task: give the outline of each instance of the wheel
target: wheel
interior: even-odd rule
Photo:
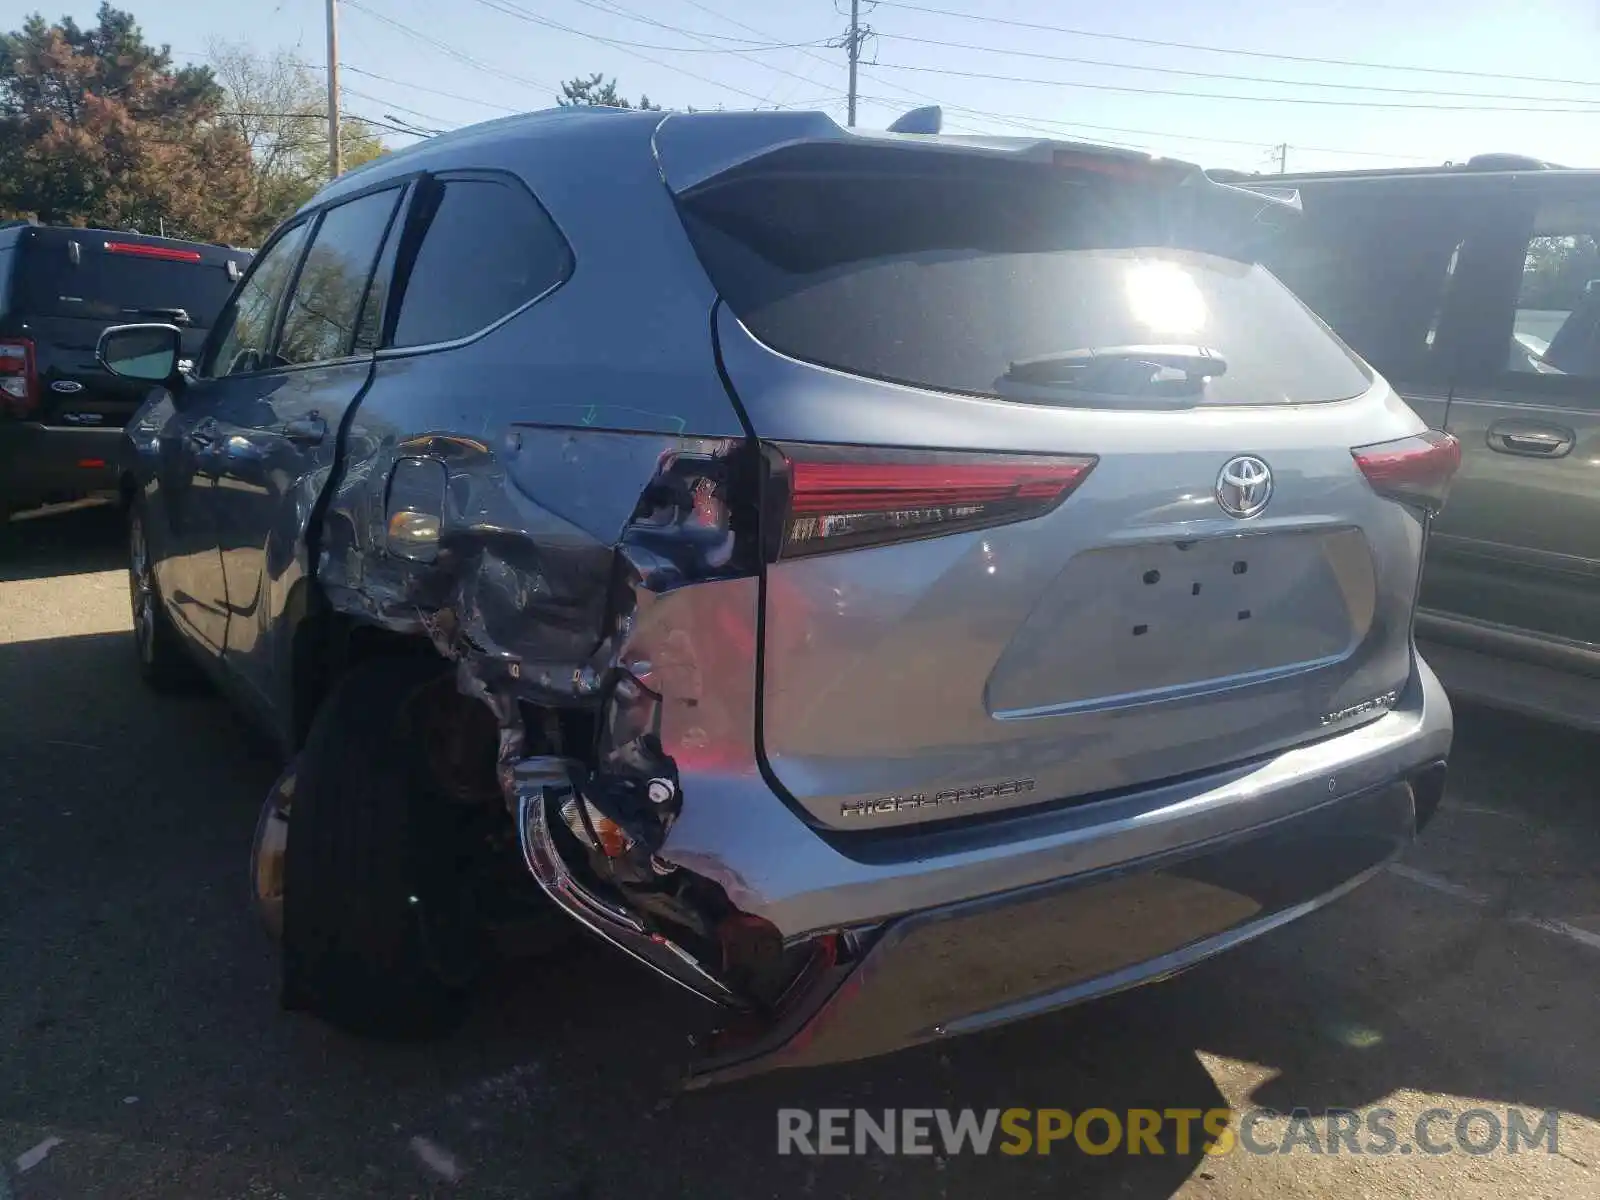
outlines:
[[[487,952],[476,887],[485,820],[503,819],[504,808],[461,796],[453,782],[439,780],[427,747],[434,732],[429,722],[460,699],[445,661],[421,656],[373,660],[350,671],[323,702],[296,763],[273,791],[292,798],[282,873],[283,1002],[286,1008],[309,1011],[348,1033],[407,1041],[446,1034],[460,1022]]]
[[[129,563],[128,572],[134,636],[141,679],[157,691],[177,691],[193,685],[197,675],[166,610],[155,579],[148,549],[142,509],[137,504],[128,510]]]

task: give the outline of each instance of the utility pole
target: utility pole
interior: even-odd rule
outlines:
[[[1286,174],[1287,154],[1289,148],[1287,143],[1280,143],[1275,149],[1277,155],[1278,165],[1278,174]]]
[[[870,26],[863,26],[860,21],[861,0],[850,0],[850,24],[848,30],[838,38],[831,40],[826,44],[833,48],[842,48],[846,49],[849,69],[847,125],[853,127],[856,123],[857,101],[857,72],[861,49],[867,40],[874,35]],[[868,0],[869,11],[873,0]]]
[[[337,178],[342,172],[342,159],[340,139],[340,113],[339,62],[337,14],[337,0],[327,0],[327,56],[329,157],[330,179]]]
[[[859,0],[851,0],[851,20],[847,45],[849,69],[848,92],[848,107],[847,126],[854,127],[856,123],[857,95],[857,69],[861,39],[859,23]]]

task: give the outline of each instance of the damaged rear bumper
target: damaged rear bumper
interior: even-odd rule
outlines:
[[[797,1019],[777,1023],[766,1036],[715,1055],[696,1068],[691,1085],[726,1081],[779,1068],[814,1066],[863,1058],[946,1037],[971,1033],[1163,978],[1314,910],[1346,893],[1396,856],[1412,837],[1421,790],[1433,781],[1397,782],[1341,799],[1244,835],[1092,875],[1028,887],[907,915],[887,924],[853,969]]]
[[[1355,730],[1205,778],[991,823],[936,828],[876,841],[829,839],[766,793],[757,773],[736,763],[700,766],[682,774],[689,801],[658,854],[661,866],[714,882],[734,909],[779,934],[800,965],[791,983],[769,1003],[733,1004],[716,963],[686,954],[564,868],[549,833],[567,778],[552,760],[522,760],[514,773],[519,822],[527,864],[557,904],[598,935],[710,1001],[741,1011],[691,1075],[693,1086],[776,1069],[848,1061],[1016,1020],[1166,976],[1313,910],[1346,892],[1399,853],[1439,803],[1452,733],[1449,704],[1433,673],[1419,660],[1413,681],[1392,711]]]

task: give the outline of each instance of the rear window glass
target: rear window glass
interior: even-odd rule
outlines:
[[[1349,398],[1371,386],[1365,367],[1265,268],[1211,252],[1224,241],[1168,186],[1084,176],[1080,173],[986,165],[927,177],[899,170],[756,173],[685,198],[685,221],[713,283],[755,336],[786,355],[860,375],[959,393],[1027,399],[1005,377],[1013,362],[1070,352],[1132,346],[1199,346],[1226,359],[1227,369],[1204,384],[1198,402],[1222,405],[1301,403]]]
[[[107,252],[100,248],[106,237],[86,236],[80,239],[80,262],[72,264],[66,241],[37,243],[29,247],[27,258],[26,291],[28,309],[39,315],[115,322],[169,318],[171,314],[158,310],[183,309],[193,327],[209,329],[234,286],[222,262],[181,262]]]

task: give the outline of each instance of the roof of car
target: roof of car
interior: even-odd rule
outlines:
[[[842,127],[826,113],[798,110],[683,113],[670,111],[571,106],[503,117],[443,133],[382,156],[341,176],[309,201],[303,212],[391,179],[430,169],[448,169],[464,161],[463,149],[484,144],[550,144],[629,132],[638,137],[640,147],[649,148],[665,125],[671,128],[676,172],[670,181],[675,191],[751,154],[798,141],[831,140],[925,147],[937,146],[1020,155],[1038,148],[1068,148],[1111,158],[1152,161],[1150,154],[1089,143],[1039,137],[903,133]],[[1198,171],[1189,163],[1173,163]]]

